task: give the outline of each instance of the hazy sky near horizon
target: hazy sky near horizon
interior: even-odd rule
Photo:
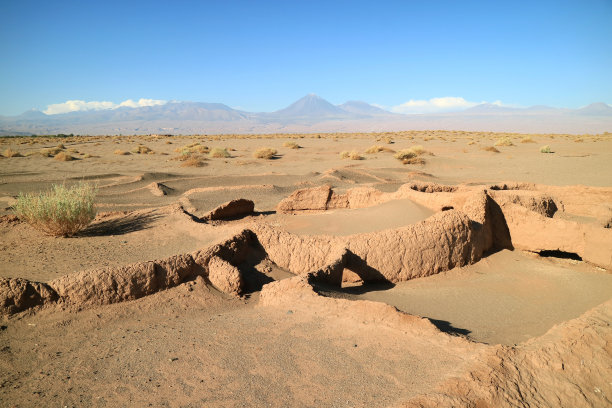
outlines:
[[[140,99],[219,102],[248,111],[271,111],[280,109],[309,93],[315,93],[337,105],[348,100],[360,100],[401,111],[444,108],[444,104],[468,105],[485,101],[522,106],[541,104],[577,108],[593,102],[612,103],[612,0],[559,1],[235,1],[29,1],[3,0],[0,5],[3,22],[0,26],[0,115],[16,115],[34,107],[43,111],[50,105],[76,100],[90,103],[137,104]]]

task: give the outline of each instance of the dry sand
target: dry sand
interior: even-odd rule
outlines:
[[[61,302],[2,317],[0,336],[0,406],[166,406],[170,407],[223,406],[607,406],[612,402],[611,366],[612,280],[607,265],[565,259],[545,258],[516,249],[490,253],[472,265],[393,285],[345,281],[343,288],[317,283],[314,289],[328,297],[311,295],[307,289],[283,289],[276,302],[261,302],[258,289],[238,298],[218,291],[202,276],[140,299],[110,305],[82,306]],[[298,189],[330,184],[338,194],[356,187],[371,187],[390,194],[407,182],[483,187],[511,181],[544,184],[556,203],[564,203],[552,220],[578,221],[579,225],[603,230],[612,215],[612,138],[608,135],[583,137],[531,135],[535,143],[522,143],[518,135],[497,154],[481,149],[494,144],[501,134],[455,132],[406,132],[390,135],[396,143],[385,145],[378,135],[311,135],[296,139],[302,149],[283,148],[286,136],[247,139],[228,137],[113,137],[58,139],[0,139],[2,150],[9,147],[25,155],[63,143],[79,160],[63,162],[37,155],[0,159],[0,274],[0,278],[23,278],[42,283],[81,271],[120,266],[192,253],[228,239],[251,225],[269,225],[304,237],[322,235],[350,240],[352,235],[415,225],[436,212],[424,202],[403,198],[361,208],[299,214],[277,214],[275,205]],[[10,206],[19,192],[34,192],[60,182],[73,183],[83,179],[98,184],[100,216],[77,238],[49,238],[11,217]],[[196,142],[209,147],[229,147],[232,158],[206,160],[204,167],[182,167],[175,149]],[[238,220],[206,222],[196,220],[218,205],[238,197],[254,200],[256,213]],[[363,154],[373,143],[399,150],[420,144],[430,152],[424,165],[403,165],[389,153]],[[266,282],[294,276],[289,270],[259,259],[252,263]],[[252,158],[255,149],[270,146],[280,151],[273,161]],[[416,320],[359,299],[380,302],[431,320]],[[142,143],[156,153],[117,155],[114,150],[129,151]],[[341,160],[340,151],[359,150],[366,160]],[[167,195],[155,195],[150,184],[159,182]],[[541,154],[538,147],[549,144],[555,154]],[[573,184],[604,189],[559,189]],[[612,241],[597,243],[600,248],[612,248]]]

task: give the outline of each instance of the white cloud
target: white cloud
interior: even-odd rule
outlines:
[[[81,111],[115,109],[122,107],[133,107],[131,108],[150,106],[162,105],[167,102],[162,100],[146,99],[142,98],[137,101],[129,99],[118,104],[107,101],[92,101],[88,102],[80,100],[70,100],[63,103],[48,105],[46,110],[42,111],[46,114],[51,115],[79,111]]]
[[[460,97],[452,97],[448,96],[446,97],[432,98],[428,100],[414,100],[412,99],[399,105],[391,107],[390,111],[397,113],[409,114],[410,113],[432,113],[456,111],[469,108],[485,102],[472,102]],[[491,103],[500,106],[502,106],[501,100]]]

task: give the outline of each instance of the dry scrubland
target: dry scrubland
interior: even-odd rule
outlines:
[[[450,131],[410,131],[378,133],[229,135],[145,135],[0,138],[0,343],[0,406],[392,406],[397,407],[462,406],[495,407],[606,406],[611,404],[612,329],[612,134],[582,135],[493,133]],[[54,186],[57,194],[46,201],[38,194]],[[69,218],[69,230],[57,225]]]

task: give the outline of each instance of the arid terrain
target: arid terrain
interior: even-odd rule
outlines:
[[[167,407],[301,406],[322,407],[612,407],[612,135],[511,134],[449,131],[410,131],[379,133],[293,134],[246,135],[38,137],[0,138],[0,407],[160,406]],[[97,217],[91,225],[72,238],[48,237],[17,218],[12,209],[19,193],[36,193],[55,184],[84,182],[97,186]]]

